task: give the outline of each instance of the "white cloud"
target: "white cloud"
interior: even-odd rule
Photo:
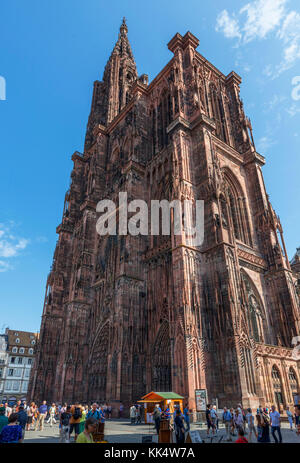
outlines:
[[[221,12],[217,17],[217,21],[216,30],[223,33],[226,38],[238,38],[238,44],[245,44],[253,41],[256,39],[265,39],[271,32],[276,33],[275,37],[282,43],[282,58],[279,64],[275,66],[267,65],[262,72],[273,79],[277,77],[283,72],[292,67],[300,57],[300,14],[294,10],[290,11],[286,10],[287,0],[255,0],[248,3],[240,9],[237,16],[234,14],[230,15],[226,9]]]
[[[260,138],[256,144],[259,152],[262,153],[263,153],[266,151],[276,143],[271,137],[267,136],[264,136]]]
[[[277,105],[283,103],[287,98],[287,97],[283,95],[279,95],[275,94],[272,98],[267,104],[267,106],[269,110],[273,110]]]
[[[0,273],[3,272],[5,272],[12,269],[13,268],[10,263],[6,262],[7,261],[0,260]]]
[[[225,37],[230,38],[241,38],[241,34],[239,28],[238,22],[234,17],[230,17],[227,11],[228,10],[224,10],[218,15],[217,20],[216,31],[220,31],[224,33]]]
[[[11,222],[9,227],[4,225],[5,224],[0,224],[0,257],[4,259],[9,259],[18,255],[23,250],[28,246],[29,240],[24,238],[18,238],[10,233],[10,228],[12,224]],[[12,267],[10,263],[6,260],[0,260],[0,273],[11,269]]]
[[[257,38],[264,38],[279,25],[284,16],[286,0],[258,0],[247,4],[240,10],[240,14],[247,13],[247,18],[242,29],[244,33],[244,37],[243,38],[245,42],[249,42]]]
[[[284,42],[285,46],[283,53],[283,58],[282,62],[278,65],[277,70],[277,75],[292,67],[297,60],[300,59],[300,14],[292,10],[286,17],[281,28],[277,34],[278,38]]]

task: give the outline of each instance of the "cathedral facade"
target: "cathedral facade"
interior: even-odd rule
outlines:
[[[150,391],[174,391],[184,396],[191,409],[196,410],[195,392],[206,389],[208,402],[217,397],[220,408],[241,403],[245,406],[268,406],[274,403],[281,409],[292,404],[300,385],[300,356],[295,355],[293,340],[300,335],[299,276],[291,267],[286,252],[281,224],[271,205],[265,188],[262,169],[266,159],[256,151],[250,120],[246,117],[239,94],[241,79],[234,71],[226,76],[197,51],[198,39],[189,32],[182,37],[178,32],[167,45],[173,57],[149,85],[146,74],[139,76],[128,38],[127,24],[123,20],[118,39],[105,68],[102,81],[95,81],[83,153],[74,152],[70,188],[66,194],[62,220],[57,229],[58,239],[47,284],[36,362],[31,379],[29,399],[72,403],[76,400],[131,404]],[[193,246],[186,235],[99,235],[96,230],[98,201],[108,198],[118,204],[118,192],[127,192],[128,200],[141,199],[149,204],[151,200],[204,200],[204,240],[201,246]]]

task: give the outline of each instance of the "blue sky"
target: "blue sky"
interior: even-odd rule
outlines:
[[[82,151],[87,120],[91,102],[93,81],[102,78],[103,69],[116,40],[123,15],[127,18],[129,37],[137,65],[139,74],[148,73],[150,82],[173,55],[167,48],[168,41],[178,32],[184,35],[188,29],[200,39],[199,51],[225,74],[234,69],[243,79],[241,90],[246,112],[252,122],[257,151],[266,157],[267,164],[263,169],[267,189],[272,203],[284,227],[286,245],[291,259],[300,241],[299,231],[300,163],[299,153],[300,137],[300,92],[293,83],[300,74],[300,11],[299,0],[241,0],[202,2],[198,0],[178,1],[153,0],[149,2],[118,0],[110,2],[99,0],[14,0],[0,3],[0,75],[6,80],[6,101],[0,100],[1,201],[0,206],[0,331],[5,327],[34,331],[39,329],[46,281],[57,237],[55,230],[61,219],[65,192],[68,188],[72,163],[70,157],[75,150]]]

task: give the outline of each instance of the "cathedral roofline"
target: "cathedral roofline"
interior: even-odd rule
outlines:
[[[296,250],[296,252],[292,259],[291,258],[290,264],[294,264],[300,262],[300,247],[297,247]]]

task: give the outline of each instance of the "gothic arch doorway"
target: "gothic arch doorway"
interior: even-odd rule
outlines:
[[[284,405],[284,398],[282,384],[281,375],[278,368],[274,365],[273,364],[272,371],[272,379],[274,394],[275,401],[277,408],[279,412],[283,409]]]
[[[89,399],[93,401],[104,401],[106,398],[107,367],[108,344],[109,338],[109,326],[107,323],[101,330],[98,335],[96,340],[94,343],[92,352],[90,358],[88,369]]]
[[[170,347],[169,324],[165,319],[162,324],[158,332],[152,351],[152,389],[155,391],[172,391],[171,376],[171,352]]]
[[[241,279],[244,292],[245,303],[247,320],[247,331],[252,339],[256,342],[265,342],[266,335],[267,331],[266,324],[266,318],[263,304],[260,297],[259,292],[246,272],[241,271]]]

